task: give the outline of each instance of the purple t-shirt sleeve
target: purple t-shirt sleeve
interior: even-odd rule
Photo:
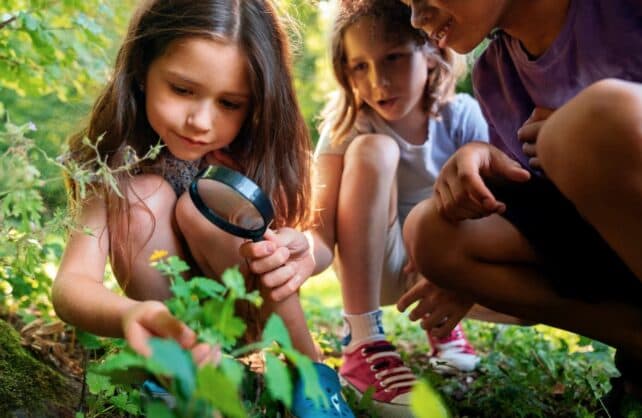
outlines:
[[[473,72],[474,91],[489,125],[490,141],[529,170],[528,159],[523,153],[516,133],[535,107],[557,109],[592,83],[605,78],[616,78],[638,82],[642,81],[642,25],[640,1],[628,0],[571,0],[566,21],[558,36],[549,49],[537,59],[531,60],[518,41],[501,32],[479,58]]]

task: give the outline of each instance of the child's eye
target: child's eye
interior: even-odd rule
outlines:
[[[401,58],[402,56],[402,54],[398,53],[391,53],[386,56],[386,59],[389,61],[395,61]]]
[[[358,64],[353,65],[351,69],[352,72],[357,72],[364,71],[366,68],[367,67],[365,63],[356,63]]]
[[[178,86],[179,85],[170,84],[171,90],[177,94],[180,95],[186,95],[184,96],[191,95],[193,92],[191,90]]]
[[[222,99],[218,101],[223,107],[232,110],[237,110],[241,108],[242,104],[237,102],[233,102],[225,99]]]

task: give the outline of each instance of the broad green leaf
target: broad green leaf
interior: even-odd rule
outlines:
[[[179,298],[189,298],[191,294],[191,291],[189,283],[180,277],[175,278],[170,287],[174,295]],[[161,272],[165,273],[165,268],[158,268]],[[159,262],[159,266],[160,266],[162,262]]]
[[[103,393],[106,396],[110,396],[114,394],[115,387],[110,381],[109,377],[107,376],[96,373],[89,369],[86,373],[86,380],[87,386],[90,392],[95,395]]]
[[[245,285],[245,280],[239,270],[237,266],[236,267],[227,269],[223,274],[221,278],[222,282],[234,293],[236,297],[242,297],[246,294]]]
[[[188,351],[182,349],[176,341],[172,340],[166,340],[155,338],[150,338],[149,343],[152,350],[152,356],[150,361],[159,365],[163,371],[173,377],[180,392],[185,398],[189,398],[195,390],[195,368],[191,355]]]
[[[247,416],[238,393],[239,388],[220,370],[209,364],[199,369],[197,376],[198,389],[195,395],[212,403],[212,405],[219,410],[226,416],[237,418],[243,418]]]
[[[170,408],[163,402],[156,401],[149,403],[146,407],[146,416],[156,418],[177,418]]]
[[[410,395],[411,409],[414,415],[418,418],[450,418],[450,414],[446,405],[434,388],[424,381],[422,380],[416,383],[413,388]]]
[[[291,408],[293,395],[293,386],[289,372],[285,364],[275,356],[269,353],[265,353],[266,366],[265,377],[268,390],[272,397],[283,402],[288,408]]]
[[[245,372],[245,367],[240,363],[234,359],[226,356],[224,356],[221,360],[219,367],[228,378],[236,385],[240,385],[243,379]]]
[[[276,314],[272,314],[269,318],[263,331],[262,340],[268,343],[274,341],[276,342],[283,348],[289,349],[293,347],[289,334],[282,319]]]
[[[212,279],[200,277],[195,277],[190,280],[192,288],[201,292],[203,294],[200,296],[219,297],[225,292],[226,288],[220,283]]]
[[[122,351],[109,357],[102,363],[95,368],[98,373],[103,374],[106,372],[117,370],[126,370],[130,368],[141,367],[145,367],[147,360],[143,357],[131,351],[127,350],[128,351]]]
[[[303,380],[305,396],[313,400],[316,404],[328,407],[327,400],[319,383],[318,375],[311,359],[304,355],[293,349],[283,349],[282,352],[291,363],[297,368],[298,378]]]

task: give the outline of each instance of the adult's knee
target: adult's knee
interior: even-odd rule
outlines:
[[[365,172],[376,171],[377,173],[394,175],[398,164],[400,151],[398,145],[393,139],[386,135],[378,134],[364,134],[356,137],[349,145],[344,155],[344,170],[357,170],[360,172]]]

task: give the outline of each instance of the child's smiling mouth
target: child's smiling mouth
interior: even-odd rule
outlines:
[[[431,38],[437,41],[440,48],[444,48],[446,43],[448,34],[451,28],[453,22],[453,18],[451,16],[445,23],[430,34],[430,38]]]

